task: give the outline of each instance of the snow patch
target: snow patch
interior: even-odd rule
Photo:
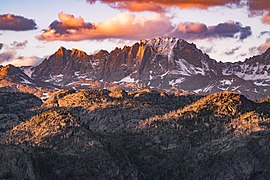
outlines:
[[[178,84],[180,84],[185,81],[185,78],[180,78],[173,80],[169,81],[169,85],[174,86]]]

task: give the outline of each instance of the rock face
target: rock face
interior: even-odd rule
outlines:
[[[63,47],[60,47],[58,51],[47,59],[44,60],[39,66],[34,68],[31,76],[35,79],[40,81],[51,82],[55,83],[56,85],[60,85],[65,84],[69,82],[71,82],[76,74],[81,73],[86,73],[89,75],[87,76],[92,76],[93,67],[92,64],[91,59],[85,52],[77,50],[78,49],[67,50]]]
[[[42,103],[42,101],[34,95],[25,93],[18,93],[0,92],[0,137],[8,130],[20,123],[24,121],[30,117],[34,114],[35,114],[35,111],[30,109],[40,106]]]
[[[6,161],[2,162],[4,167],[13,167],[0,170],[0,178],[7,178],[11,177],[35,179],[268,179],[270,172],[270,162],[268,157],[270,153],[270,115],[269,111],[270,107],[269,100],[255,103],[238,93],[225,92],[202,96],[189,95],[185,96],[175,96],[148,89],[128,92],[121,90],[112,91],[104,90],[84,90],[80,91],[68,90],[62,90],[54,94],[41,106],[37,108],[39,113],[33,115],[26,121],[21,123],[8,132],[1,138],[0,157],[7,157]],[[11,156],[5,155],[11,152],[22,157],[21,162],[13,165]]]
[[[101,81],[105,83],[114,83],[119,85],[126,84],[143,84],[154,89],[162,91],[168,91],[172,88],[176,88],[182,91],[188,91],[192,93],[205,93],[209,94],[224,91],[229,91],[240,92],[249,98],[254,99],[260,99],[270,95],[270,84],[268,83],[270,70],[270,58],[269,60],[270,49],[260,56],[256,56],[243,62],[233,63],[224,63],[218,62],[210,58],[195,46],[181,39],[164,37],[166,38],[156,38],[148,40],[143,40],[131,46],[126,46],[122,48],[117,48],[109,53],[102,50],[95,54],[89,56],[85,53],[76,49],[68,50],[62,47],[54,54],[44,61],[38,66],[32,69],[33,72],[31,77],[37,81],[46,81],[63,87],[70,86],[81,80]]]
[[[0,172],[0,178],[3,179],[29,179],[33,180],[37,178],[33,171],[34,168],[32,160],[27,153],[26,153],[21,149],[18,147],[2,145],[0,145],[0,167],[1,165]]]

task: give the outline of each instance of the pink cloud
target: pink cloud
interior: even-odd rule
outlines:
[[[270,49],[270,38],[266,40],[266,42],[259,46],[257,49],[258,50],[262,53],[265,52],[269,47]]]
[[[174,31],[173,35],[177,37],[180,37],[186,39],[195,39],[216,38],[233,38],[244,39],[248,37],[252,34],[251,29],[249,26],[244,27],[239,22],[229,21],[224,23],[219,23],[218,25],[212,26],[206,26],[205,24],[197,22],[198,23],[191,22],[181,23],[175,31]]]
[[[95,40],[108,38],[117,39],[137,39],[148,38],[165,35],[166,34],[173,30],[174,26],[171,23],[171,19],[162,14],[155,14],[154,16],[146,18],[127,13],[122,13],[113,18],[97,23],[90,23],[84,22],[83,18],[75,18],[74,16],[62,13],[60,13],[59,16],[60,21],[54,21],[41,35],[37,37],[39,40],[52,41],[58,40],[65,41]],[[71,23],[67,25],[66,21]]]

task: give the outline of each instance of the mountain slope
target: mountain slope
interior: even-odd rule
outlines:
[[[23,67],[19,68],[12,65],[8,65],[0,67],[0,92],[24,92],[33,94],[41,98],[48,98],[47,95],[53,91],[58,88],[58,86],[48,83],[36,80],[33,79],[28,76],[28,73],[30,76],[32,67]]]

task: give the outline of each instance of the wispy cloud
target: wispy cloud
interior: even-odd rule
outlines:
[[[21,49],[25,48],[28,42],[26,39],[25,41],[21,42],[15,41],[12,43],[11,44],[12,47]]]
[[[225,54],[228,55],[234,55],[236,52],[237,51],[242,47],[239,46],[237,47],[236,47],[232,49],[225,51]]]
[[[36,26],[37,26],[34,20],[25,18],[25,17],[15,15],[11,14],[2,14],[4,15],[0,15],[0,30],[20,31],[24,31],[33,30],[37,28]]]
[[[42,59],[36,56],[24,57],[26,56],[21,56],[18,54],[18,50],[22,50],[23,49],[27,46],[28,42],[27,40],[26,40],[22,42],[14,41],[14,42],[10,44],[6,44],[0,43],[0,49],[4,50],[4,51],[0,53],[0,65],[3,65],[12,64],[16,66],[26,66],[35,65],[39,64],[42,60]]]

